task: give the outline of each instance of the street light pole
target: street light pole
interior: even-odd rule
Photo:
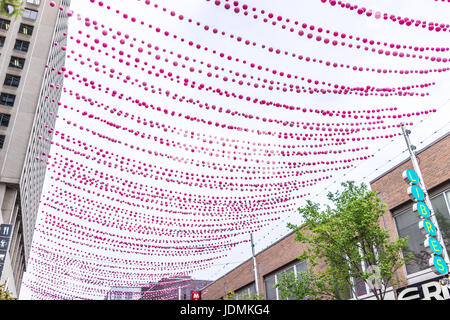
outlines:
[[[258,275],[257,264],[256,260],[254,247],[253,236],[254,235],[250,234],[251,245],[254,268],[255,284],[255,286],[257,295],[261,294],[260,293],[259,290],[258,279]]]

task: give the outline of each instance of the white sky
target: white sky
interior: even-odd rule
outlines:
[[[110,10],[93,5],[87,0],[71,1],[75,15],[70,21],[69,34],[86,42],[85,34],[104,41],[101,31],[95,31],[76,19],[77,13],[96,21],[130,36],[196,59],[196,63],[185,61],[186,65],[208,70],[200,61],[255,76],[286,82],[286,78],[263,71],[256,71],[243,64],[228,61],[210,53],[213,49],[258,64],[308,78],[355,87],[399,87],[436,81],[436,86],[420,90],[431,93],[428,97],[362,97],[350,95],[285,93],[252,88],[205,77],[205,73],[198,74],[154,60],[154,48],[148,62],[192,80],[233,92],[290,105],[333,110],[358,110],[397,107],[399,114],[437,108],[438,112],[427,116],[408,118],[415,122],[411,139],[418,148],[429,143],[448,131],[450,115],[448,101],[450,97],[448,72],[423,75],[401,75],[360,72],[326,67],[320,64],[303,62],[289,56],[270,54],[260,48],[261,44],[320,59],[373,68],[420,69],[448,67],[448,63],[433,63],[415,59],[388,57],[340,46],[335,47],[296,36],[296,32],[292,33],[256,20],[224,10],[204,0],[175,1],[167,0],[156,3],[187,17],[181,21],[160,10],[136,0],[129,0],[125,9],[121,0],[103,1],[115,9],[126,10],[128,14],[153,25],[151,29],[124,20]],[[298,130],[240,118],[178,102],[94,72],[86,65],[82,66],[73,59],[81,53],[85,62],[88,56],[93,61],[122,72],[174,93],[233,110],[291,121],[347,122],[349,118],[321,117],[270,107],[265,107],[190,88],[165,79],[147,75],[133,68],[126,67],[105,55],[93,52],[70,40],[67,50],[71,56],[66,63],[68,69],[97,82],[149,103],[187,114],[258,130],[272,130],[302,133],[303,129]],[[359,16],[347,10],[322,4],[320,0],[284,1],[252,0],[245,3],[278,15],[335,31],[384,42],[420,46],[449,47],[448,34],[425,31],[421,28],[403,27],[392,22]],[[56,129],[78,139],[112,152],[159,166],[200,174],[211,174],[215,171],[153,157],[109,143],[67,124],[64,118],[132,144],[182,157],[228,164],[227,160],[212,159],[205,155],[168,148],[133,136],[82,116],[77,112],[61,108]],[[355,162],[355,169],[333,173],[333,178],[297,194],[310,193],[309,199],[319,202],[325,201],[326,191],[335,191],[341,181],[350,179],[367,182],[407,157],[402,136],[391,139],[372,140],[343,147],[370,147],[362,155],[374,153],[375,157],[363,162]],[[295,140],[283,140],[215,128],[168,116],[148,109],[138,108],[134,104],[94,91],[68,79],[63,85],[68,89],[122,110],[181,129],[215,137],[274,144],[287,142],[294,145]],[[416,19],[448,23],[450,4],[423,0],[374,1],[360,0],[357,5]],[[247,242],[221,254],[227,257],[216,260],[210,268],[196,272],[192,276],[199,279],[216,279],[251,256],[250,246]],[[300,223],[296,209],[303,201],[290,202],[294,210],[279,216],[280,220],[254,233],[257,253],[287,233],[286,222]],[[138,176],[129,176],[117,170],[109,169],[105,171],[139,183],[200,195],[219,196],[249,196],[245,193],[197,188],[186,188]],[[119,118],[64,93],[61,103],[132,128],[145,130],[129,119]],[[227,37],[214,34],[185,21],[189,18],[217,29],[257,42],[259,46],[247,46]],[[146,133],[204,147],[202,142],[146,127]],[[66,246],[67,255],[86,253],[101,253],[83,246],[75,246],[69,241],[57,240]],[[77,270],[60,268],[54,278],[69,281],[75,290],[86,291],[82,284],[60,277],[64,271],[77,277]],[[65,185],[51,181],[49,171],[42,198]],[[74,160],[94,168],[102,167],[54,147],[52,153],[66,154]],[[185,43],[153,32],[156,26],[186,39]],[[118,231],[81,220],[73,220],[85,227],[112,232]],[[41,206],[40,218],[44,218],[44,210],[64,219],[71,220],[66,214]],[[190,40],[209,48],[207,53],[196,50],[186,44]],[[56,246],[37,233],[35,241],[51,247]],[[108,35],[109,47],[123,48],[116,40],[112,42],[111,31]],[[332,160],[334,156],[310,157],[311,161]],[[172,262],[196,259],[181,256],[166,260]],[[135,48],[128,52],[134,57],[147,58],[147,55],[138,55]],[[153,214],[161,216],[159,212],[149,212],[132,208],[146,216]],[[30,298],[30,292],[23,286],[21,298]],[[147,256],[148,262],[160,261],[161,257]],[[294,85],[307,86],[306,82],[290,80]],[[100,299],[104,297],[86,293],[87,298]],[[246,234],[233,240],[248,240],[250,235]],[[272,157],[276,161],[289,161],[286,157]],[[110,287],[115,286],[120,280],[110,279]],[[174,55],[159,53],[173,61]],[[144,238],[146,243],[156,240],[151,237]],[[353,154],[344,154],[340,158],[353,157]],[[124,255],[105,252],[109,255],[119,257]],[[66,189],[76,194],[87,195],[70,189]],[[385,133],[400,132],[392,128]],[[305,161],[304,157],[296,157],[296,161]],[[447,52],[438,56],[450,58]],[[211,257],[207,253],[199,259]],[[430,50],[423,54],[435,54]],[[370,132],[377,136],[380,131]],[[386,124],[396,124],[391,120]]]

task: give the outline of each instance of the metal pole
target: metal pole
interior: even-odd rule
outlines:
[[[254,235],[250,234],[251,246],[252,250],[252,254],[254,267],[255,285],[257,295],[261,294],[260,293],[259,291],[258,278],[257,264],[256,260],[254,247],[253,236]]]
[[[429,209],[431,214],[430,218],[433,224],[435,225],[437,233],[437,239],[443,248],[443,257],[449,267],[450,263],[447,250],[436,218],[434,210],[432,206],[430,198],[428,194],[422,174],[415,154],[413,151],[409,137],[409,135],[405,128],[403,122],[401,125],[402,132],[406,142],[410,156],[413,167],[415,171],[418,175],[420,180],[420,184],[425,196],[425,202]]]

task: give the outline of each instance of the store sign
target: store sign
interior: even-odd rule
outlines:
[[[411,200],[416,201],[414,202],[422,201],[425,199],[425,195],[422,189],[417,185],[413,185],[409,187],[407,191],[409,196],[410,196]]]
[[[9,245],[12,233],[13,227],[13,225],[9,224],[3,224],[1,225],[0,226],[0,277],[1,277],[3,269],[6,259]]]
[[[194,300],[201,300],[201,292],[199,291],[191,291],[191,299]]]
[[[420,180],[418,174],[414,171],[410,169],[408,169],[403,172],[403,179],[409,184],[419,184]]]
[[[413,211],[416,212],[421,215],[422,218],[427,218],[429,217],[431,213],[428,207],[425,203],[421,202],[420,202],[413,204]]]
[[[415,203],[413,207],[413,211],[418,213],[421,220],[418,226],[421,231],[426,237],[424,242],[424,246],[427,252],[432,255],[429,261],[429,265],[435,274],[444,275],[448,273],[448,266],[445,261],[441,256],[443,253],[443,247],[435,237],[437,234],[437,228],[429,218],[431,213],[430,209],[424,201],[425,199],[425,194],[419,185],[420,179],[417,173],[411,169],[407,169],[402,174],[404,181],[409,184],[407,192],[410,197]]]
[[[398,300],[450,300],[450,285],[443,285],[438,281],[445,278],[445,276],[440,276],[433,279],[396,289],[397,297]]]

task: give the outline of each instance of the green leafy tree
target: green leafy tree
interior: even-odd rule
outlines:
[[[20,16],[22,16],[24,10],[23,6],[24,4],[24,0],[0,0],[0,15],[6,16],[12,18],[10,17],[14,17],[16,18]]]
[[[7,284],[1,284],[0,287],[0,300],[17,300],[17,298],[12,297],[11,293],[5,289],[6,285]]]
[[[335,205],[332,207],[328,206],[322,211],[319,205],[310,201],[303,207],[299,208],[299,212],[304,220],[304,226],[288,225],[296,233],[296,240],[306,244],[307,249],[297,258],[308,261],[308,272],[311,276],[309,288],[315,298],[345,299],[351,289],[356,297],[353,280],[363,281],[369,285],[371,291],[378,300],[383,300],[388,287],[393,284],[395,271],[410,260],[410,255],[402,255],[402,251],[408,246],[407,238],[391,241],[387,231],[380,226],[380,218],[385,212],[385,206],[375,192],[369,190],[365,184],[357,185],[353,182],[346,182],[341,184],[344,188],[343,192],[329,193],[327,198]],[[371,272],[369,266],[377,270],[377,272]],[[321,264],[325,265],[325,268],[316,268]],[[361,268],[364,263],[366,269]]]
[[[295,300],[313,299],[317,299],[318,294],[314,292],[311,284],[313,280],[312,275],[304,271],[297,274],[296,276],[294,272],[284,272],[277,276],[277,281],[273,288],[278,288],[280,295],[280,299],[284,300],[290,298],[295,298]]]

